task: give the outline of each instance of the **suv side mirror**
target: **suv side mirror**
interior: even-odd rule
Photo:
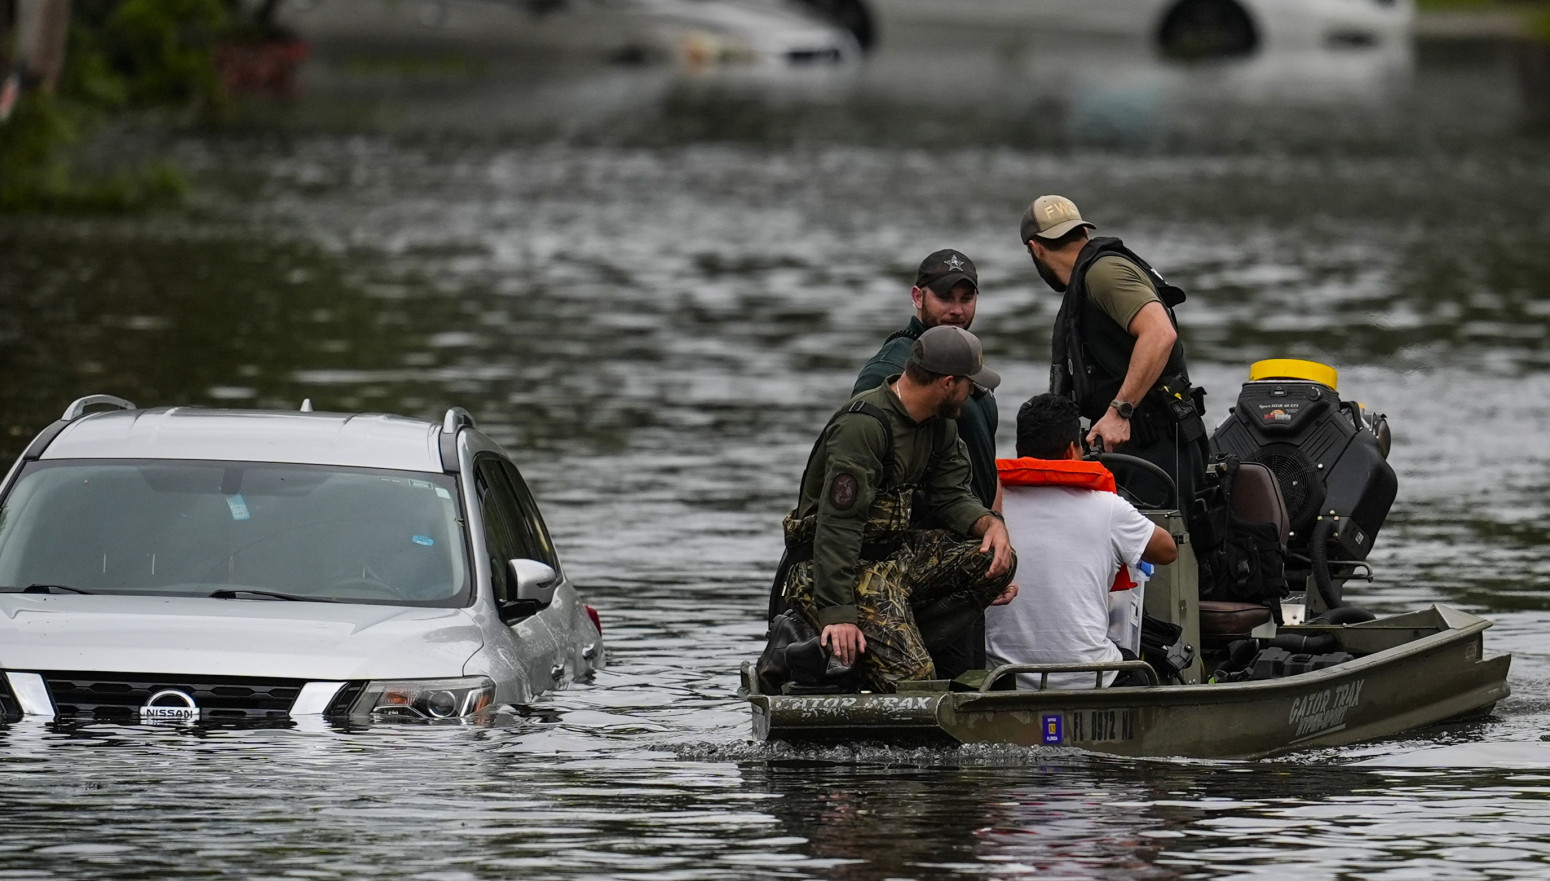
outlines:
[[[518,602],[529,601],[543,607],[550,603],[557,587],[558,576],[554,569],[548,565],[532,559],[511,559],[508,564],[516,585],[515,598]]]

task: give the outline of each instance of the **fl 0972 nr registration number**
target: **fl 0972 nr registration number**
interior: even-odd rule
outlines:
[[[1086,742],[1126,741],[1135,739],[1136,722],[1134,709],[1099,709],[1045,715],[1042,720],[1042,741],[1047,744]]]

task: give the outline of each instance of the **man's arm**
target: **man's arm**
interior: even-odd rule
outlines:
[[[1142,552],[1141,559],[1145,562],[1161,565],[1166,565],[1175,562],[1177,558],[1177,545],[1169,532],[1160,526],[1154,526],[1152,534]]]
[[[1142,307],[1131,321],[1127,329],[1136,339],[1124,381],[1117,395],[1117,400],[1138,404],[1149,390],[1154,387],[1167,363],[1177,338],[1177,334],[1164,306],[1157,300]],[[1130,423],[1111,407],[1093,426],[1087,437],[1089,443],[1101,436],[1107,449],[1114,450],[1131,438]]]
[[[859,577],[863,530],[882,475],[886,440],[884,430],[877,420],[865,414],[849,414],[838,418],[825,439],[825,470],[816,512],[813,571],[815,605],[819,624],[856,623],[855,585]]]
[[[1005,525],[997,515],[983,506],[973,494],[966,447],[953,426],[950,445],[938,455],[934,455],[924,481],[930,506],[939,521],[959,533],[982,538],[981,551],[995,554],[988,575],[995,577],[1012,566],[1013,556]]]
[[[922,487],[925,491],[925,504],[936,521],[962,535],[971,535],[976,521],[990,510],[973,494],[971,468],[965,443],[957,433],[956,424],[951,420],[945,420],[949,437],[936,439],[927,469],[922,479]]]
[[[974,522],[972,529],[972,535],[983,538],[980,549],[981,553],[989,552],[994,554],[993,561],[987,572],[987,577],[997,577],[1012,566],[1013,556],[1009,536],[1005,524],[999,516],[987,513]],[[1008,603],[1012,597],[1007,596]],[[1015,597],[1015,590],[1011,595]]]
[[[992,605],[1004,605],[1011,602],[1017,595],[1019,591],[1018,585],[1014,582],[1008,586],[1006,590],[992,602]],[[992,509],[997,514],[1003,513],[1003,487],[998,474],[996,482],[996,489]]]
[[[1130,503],[1115,495],[1105,495],[1112,510],[1110,530],[1111,547],[1118,563],[1133,565],[1139,562],[1145,562],[1164,565],[1174,562],[1177,558],[1177,547],[1170,533],[1162,527],[1155,524]]]

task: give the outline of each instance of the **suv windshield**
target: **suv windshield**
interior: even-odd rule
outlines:
[[[462,605],[469,582],[455,484],[448,475],[326,466],[222,462],[73,460],[29,463],[0,508],[0,589],[19,590],[34,585],[53,586],[53,592],[136,593],[255,598],[287,599],[442,606]]]

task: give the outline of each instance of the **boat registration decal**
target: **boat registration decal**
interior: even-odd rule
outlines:
[[[1359,705],[1364,680],[1359,679],[1338,686],[1298,697],[1292,701],[1288,723],[1294,726],[1294,736],[1299,737],[1312,735],[1343,727],[1348,710]]]
[[[1042,742],[1047,745],[1055,745],[1063,742],[1063,717],[1058,714],[1047,714],[1042,717]]]
[[[1134,740],[1136,735],[1135,713],[1134,709],[1109,709],[1105,710],[1075,711],[1068,715],[1067,738],[1070,742],[1105,742]]]

